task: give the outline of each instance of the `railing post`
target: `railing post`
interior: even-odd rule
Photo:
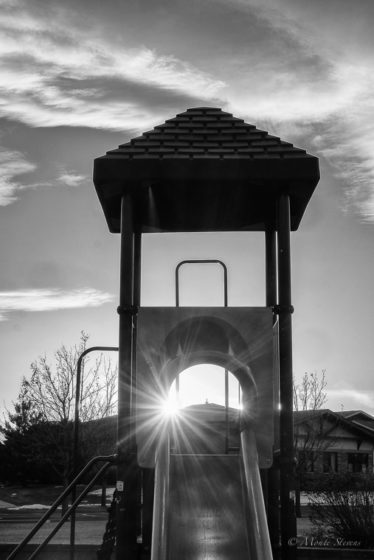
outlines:
[[[83,359],[90,353],[94,351],[118,351],[118,347],[100,346],[95,346],[93,347],[87,348],[79,355],[77,362],[76,384],[75,399],[75,409],[73,431],[72,471],[72,479],[76,476],[77,472],[79,441],[79,428],[80,416],[79,412],[80,408],[82,377],[82,369]],[[75,554],[75,510],[71,513],[70,526],[70,560],[74,560]],[[71,502],[74,503],[76,496],[76,487],[73,486],[71,494]]]

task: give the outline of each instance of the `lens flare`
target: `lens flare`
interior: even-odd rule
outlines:
[[[162,402],[161,407],[162,414],[166,417],[170,418],[178,416],[178,415],[180,411],[180,407],[176,399],[171,397],[168,398],[168,399]]]

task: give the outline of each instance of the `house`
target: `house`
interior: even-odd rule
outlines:
[[[350,411],[334,412],[329,409],[294,411],[294,431],[298,472],[315,474],[342,473],[373,473],[374,437],[374,417],[362,411]],[[210,403],[189,406],[182,410],[171,431],[171,451],[179,453],[236,453],[240,446],[239,411],[230,407],[227,412],[224,406]],[[117,418],[114,416],[91,422],[90,437],[95,433],[95,454],[113,453],[115,449],[116,429]],[[84,441],[87,429],[82,425],[82,438]]]
[[[294,412],[294,429],[296,452],[298,464],[298,471],[318,474],[329,473],[373,473],[374,435],[374,417],[362,411],[350,411],[334,412],[328,409],[299,411]]]

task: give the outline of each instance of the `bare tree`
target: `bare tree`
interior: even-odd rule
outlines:
[[[31,378],[22,380],[19,398],[14,404],[15,412],[9,413],[2,432],[9,442],[18,438],[18,447],[27,445],[30,450],[29,465],[43,461],[43,470],[46,464],[65,486],[69,480],[72,466],[72,443],[77,367],[78,358],[87,347],[88,335],[82,331],[79,344],[71,348],[62,345],[55,353],[53,367],[44,355],[31,364]],[[89,421],[106,417],[116,412],[117,386],[117,369],[113,368],[110,361],[101,354],[94,360],[87,360],[87,364],[82,363],[81,376],[81,389],[80,418],[86,425],[79,452],[82,460],[97,451],[98,442],[96,437],[94,424]],[[20,433],[23,437],[22,442],[19,438]],[[23,475],[27,477],[27,472]]]
[[[301,517],[300,496],[301,487],[303,484],[306,473],[314,470],[314,466],[318,458],[332,443],[328,438],[331,428],[331,424],[327,424],[324,417],[319,412],[327,400],[326,385],[327,387],[326,374],[326,370],[322,370],[320,375],[316,371],[311,373],[305,372],[300,383],[294,385],[293,392],[294,409],[296,412],[294,419],[294,445],[297,459],[296,468],[296,512],[298,517]]]
[[[79,345],[68,349],[64,345],[55,352],[55,366],[53,367],[49,364],[46,357],[40,357],[31,364],[32,374],[30,380],[23,380],[29,398],[42,416],[44,420],[54,422],[69,422],[74,417],[77,364],[79,357],[86,349],[89,336],[82,331]],[[83,361],[81,373],[80,419],[84,422],[108,416],[114,413],[116,405],[117,373],[112,367],[110,360],[106,360],[102,352],[96,359],[94,365],[88,368]]]
[[[327,401],[327,394],[325,390],[327,386],[326,375],[326,370],[322,369],[320,377],[316,371],[315,372],[309,373],[305,372],[300,383],[295,385],[294,383],[293,392],[294,411],[306,410],[320,410]]]

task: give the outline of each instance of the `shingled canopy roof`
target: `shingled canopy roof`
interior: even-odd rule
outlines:
[[[291,229],[297,229],[309,200],[319,180],[318,159],[293,145],[267,133],[218,108],[201,107],[189,109],[182,113],[114,150],[108,151],[106,155],[95,160],[94,169],[94,183],[111,232],[120,232],[120,203],[122,195],[130,191],[134,200],[138,230],[143,232],[164,231],[236,231],[244,230],[262,231],[269,227],[276,227],[276,202],[281,192],[289,193],[291,201]]]

